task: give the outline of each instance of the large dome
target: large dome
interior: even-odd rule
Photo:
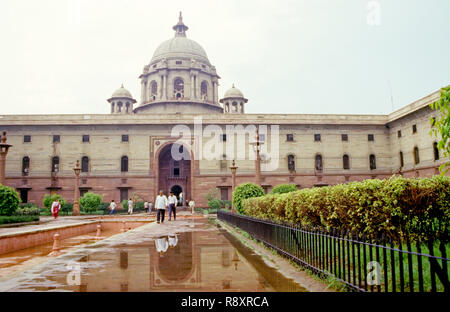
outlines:
[[[171,58],[183,58],[194,59],[205,63],[210,65],[208,58],[205,51],[198,43],[193,40],[189,39],[185,37],[177,36],[160,44],[158,48],[156,49],[152,58],[151,63],[162,60],[164,58],[168,59]]]
[[[167,59],[180,58],[194,59],[203,63],[210,65],[208,58],[204,49],[196,42],[190,39],[186,38],[186,31],[188,28],[183,22],[181,13],[180,11],[179,21],[173,28],[175,31],[175,37],[161,43],[154,53],[150,63],[153,63],[161,60],[165,58]]]

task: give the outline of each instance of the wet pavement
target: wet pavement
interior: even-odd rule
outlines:
[[[262,258],[246,247],[226,231],[209,222],[206,218],[180,219],[176,221],[166,221],[162,224],[151,223],[121,234],[115,235],[98,242],[81,245],[60,256],[33,266],[14,275],[7,279],[0,279],[0,291],[68,291],[95,292],[104,291],[108,292],[131,291],[248,291],[252,292],[277,291],[307,291],[291,279],[285,277],[275,269],[266,265]]]

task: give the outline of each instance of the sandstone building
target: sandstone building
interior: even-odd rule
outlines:
[[[14,144],[8,155],[6,168],[7,184],[16,188],[20,193],[23,201],[42,205],[43,194],[56,192],[71,202],[74,192],[74,167],[77,160],[81,162],[80,193],[90,191],[103,194],[105,201],[121,201],[135,194],[152,202],[159,190],[184,192],[186,199],[194,199],[198,206],[206,206],[205,194],[212,188],[219,188],[222,199],[231,199],[231,160],[236,159],[238,183],[255,181],[253,151],[249,144],[254,138],[253,126],[260,127],[260,138],[264,143],[262,185],[268,191],[280,183],[294,183],[300,188],[327,185],[371,178],[386,178],[395,173],[410,177],[430,176],[438,173],[438,168],[445,160],[435,146],[438,140],[429,134],[432,127],[429,118],[438,116],[428,105],[439,98],[439,90],[388,115],[276,114],[245,114],[245,105],[253,105],[234,84],[219,101],[218,82],[220,78],[202,46],[186,36],[187,27],[180,16],[179,22],[174,26],[175,36],[159,45],[149,64],[145,66],[141,75],[141,93],[139,103],[122,85],[107,101],[110,106],[110,114],[57,115],[0,115],[0,129],[8,131],[8,143]],[[245,142],[238,142],[233,133],[226,133],[227,126],[244,128]],[[191,135],[180,139],[174,129],[180,125],[191,131]],[[174,143],[177,151],[184,155],[184,159],[174,159],[172,152]],[[213,151],[214,157],[204,157],[213,144],[222,148]],[[264,170],[267,163],[276,164],[275,168]],[[245,150],[245,158],[236,155]],[[278,126],[279,132],[273,131],[272,125]],[[224,131],[215,135],[213,129]]]

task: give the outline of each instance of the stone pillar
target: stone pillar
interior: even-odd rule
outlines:
[[[216,101],[216,90],[215,85],[216,87],[216,82],[213,81],[212,84],[212,100],[214,103],[218,103]]]
[[[236,171],[238,167],[236,166],[235,165],[235,160],[232,161],[232,166],[230,167],[232,175],[232,181],[231,200],[233,200],[233,193],[235,189],[236,185]],[[236,212],[235,209],[233,202],[232,204],[232,213],[234,213]]]
[[[167,88],[167,75],[166,73],[163,77],[163,99],[168,99]]]
[[[145,98],[146,100],[145,87],[145,83],[143,79],[142,78],[141,85],[141,104],[142,104],[146,101]]]
[[[75,173],[75,185],[74,196],[73,213],[72,215],[76,216],[80,215],[79,204],[79,196],[80,198],[79,189],[79,174],[80,176],[81,169],[79,165],[79,161],[78,159],[75,168],[73,169]]]
[[[6,185],[6,158],[9,148],[13,146],[7,143],[6,131],[3,131],[1,138],[0,145],[0,184],[5,185]]]
[[[190,98],[191,100],[195,98],[194,95],[194,75],[191,74],[190,79],[190,85],[191,83],[190,90]]]

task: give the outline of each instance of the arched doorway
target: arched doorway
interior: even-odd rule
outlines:
[[[184,198],[187,198],[190,189],[191,177],[191,158],[190,151],[185,146],[173,143],[162,147],[158,157],[158,193],[161,189],[167,195],[172,190],[177,197],[182,191],[184,194]]]
[[[179,195],[182,191],[182,187],[178,185],[173,185],[170,190],[170,192],[173,192],[176,197],[179,198]]]

